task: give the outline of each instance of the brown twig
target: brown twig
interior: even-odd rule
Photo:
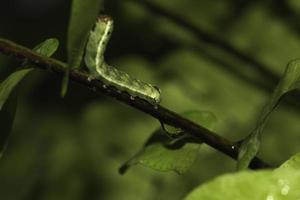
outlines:
[[[182,129],[212,147],[237,160],[238,151],[239,147],[238,143],[231,142],[226,139],[195,123],[159,105],[154,106],[142,99],[136,98],[133,99],[128,93],[119,91],[113,87],[106,87],[100,80],[94,79],[91,80],[87,73],[76,70],[70,70],[70,79],[75,82],[79,83],[96,92],[97,91],[114,98],[143,112],[152,116],[162,122]],[[21,59],[25,59],[39,68],[51,71],[61,76],[65,74],[66,70],[66,64],[57,60],[40,55],[25,47],[4,39],[0,39],[0,52]],[[267,168],[271,166],[269,165],[258,158],[255,158],[249,166],[254,169],[261,168]]]

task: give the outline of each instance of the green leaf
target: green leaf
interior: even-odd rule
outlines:
[[[281,165],[278,169],[280,170],[283,169],[291,169],[300,170],[300,153],[297,153],[297,154],[293,156],[288,160]]]
[[[0,128],[1,132],[0,137],[0,158],[5,148],[6,144],[12,127],[16,109],[16,102],[17,96],[16,87],[20,82],[27,74],[34,69],[30,67],[26,67],[28,68],[18,70],[13,73],[4,80],[0,85]],[[59,42],[55,39],[48,39],[34,48],[34,51],[41,54],[45,56],[50,56],[57,50]]]
[[[293,90],[299,88],[300,84],[300,60],[294,60],[289,63],[282,78],[272,95],[269,101],[264,108],[258,120],[255,128],[250,134],[243,142],[240,149],[238,160],[237,168],[241,170],[242,169],[246,169],[250,163],[253,158],[255,157],[259,150],[262,132],[267,121],[273,111],[277,106],[284,95]]]
[[[97,16],[101,7],[103,3],[103,0],[72,0],[71,12],[68,30],[67,46],[68,56],[68,63],[69,69],[75,68],[75,69],[80,67],[82,59],[84,53],[84,49],[88,38],[89,33],[93,26],[96,21]],[[61,96],[63,97],[66,95],[68,86],[69,78],[69,70],[68,70],[65,75],[62,82]]]
[[[280,171],[242,171],[238,173],[223,175],[211,181],[200,186],[190,193],[185,199],[188,200],[198,200],[202,199],[209,200],[228,200],[232,199],[237,200],[294,200],[300,198],[300,190],[299,192],[300,184],[299,180],[300,178],[300,172],[297,170],[284,170]]]
[[[13,73],[3,81],[0,85],[0,130],[1,128],[0,137],[0,158],[1,158],[6,146],[8,138],[12,128],[16,109],[17,101],[17,95],[15,89],[15,88],[20,81],[31,71],[32,71],[32,67],[28,69],[24,69],[17,71]]]
[[[1,111],[4,105],[8,99],[10,95],[13,90],[17,85],[25,76],[26,75],[31,71],[32,71],[31,67],[30,69],[24,69],[17,71],[12,74],[0,84],[0,109]]]
[[[51,56],[56,52],[59,46],[59,41],[57,39],[53,38],[50,38],[44,41],[44,42],[39,44],[35,47],[34,48],[33,50],[38,53],[44,56],[50,57]]]
[[[198,140],[187,135],[180,136],[175,138],[171,138],[166,135],[162,130],[158,130],[150,137],[142,149],[132,158],[123,165],[120,169],[121,174],[125,173],[128,168],[134,165],[139,164],[151,168],[155,170],[166,172],[167,171],[173,171],[179,174],[186,172],[195,161],[198,156],[201,141]],[[212,128],[212,127],[216,121],[216,117],[212,113],[204,111],[190,111],[183,114],[188,118],[198,123],[207,128]]]
[[[68,56],[68,61],[69,67],[76,68],[80,67],[81,62],[84,51],[85,46],[88,38],[89,33],[96,21],[96,19],[102,4],[102,0],[73,0],[71,10],[71,14],[69,23],[68,34],[67,44]]]
[[[1,128],[0,137],[0,158],[1,158],[6,147],[8,138],[12,128],[16,110],[17,97],[16,92],[13,92],[6,100],[6,101],[2,106],[0,110],[0,130]],[[3,82],[0,86],[0,93],[2,90]]]

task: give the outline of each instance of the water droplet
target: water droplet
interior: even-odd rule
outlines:
[[[287,185],[285,185],[281,190],[281,194],[283,195],[287,195],[289,192],[290,187]]]
[[[91,77],[90,75],[87,80],[89,81],[87,82],[91,82],[93,79],[92,75]]]
[[[231,149],[235,149],[235,146],[233,145],[232,144]]]
[[[135,100],[135,97],[134,96],[130,96],[131,101],[132,100]]]
[[[107,89],[107,86],[104,84],[101,86],[105,89]]]
[[[266,199],[267,200],[274,200],[274,196],[272,195],[268,195]]]
[[[284,179],[279,179],[278,182],[278,184],[281,188],[281,194],[283,195],[287,195],[289,192],[290,186],[289,188],[288,182],[289,184],[288,180]]]

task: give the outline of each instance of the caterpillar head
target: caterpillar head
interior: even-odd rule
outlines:
[[[99,29],[99,33],[102,33],[106,38],[110,38],[111,34],[113,30],[113,20],[110,16],[106,15],[100,15],[98,18],[98,20],[96,24],[97,28]]]

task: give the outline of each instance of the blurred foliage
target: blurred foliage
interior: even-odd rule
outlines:
[[[123,176],[118,175],[118,169],[144,142],[159,125],[154,119],[104,96],[97,95],[72,82],[68,95],[63,100],[59,96],[61,78],[46,72],[36,71],[28,76],[20,89],[21,93],[14,127],[7,150],[0,162],[0,199],[11,200],[38,200],[128,199],[181,199],[196,186],[218,175],[234,171],[236,162],[205,145],[199,151],[198,159],[189,171],[179,176],[174,173],[161,173],[142,167],[135,167]],[[183,112],[187,110],[209,110],[217,116],[218,122],[215,129],[217,133],[231,140],[236,141],[248,135],[254,125],[262,107],[270,94],[260,88],[246,82],[237,75],[227,70],[226,66],[206,54],[215,55],[219,60],[226,61],[252,79],[264,79],[250,69],[246,69],[246,64],[217,48],[197,41],[192,34],[166,19],[152,13],[136,1],[127,1],[107,0],[104,4],[104,13],[112,15],[115,21],[115,29],[108,47],[106,55],[108,63],[127,72],[133,76],[159,86],[162,91],[162,105],[177,112]],[[213,1],[207,0],[198,1],[190,0],[155,0],[158,4],[182,14],[190,21],[228,41],[242,51],[269,65],[274,72],[281,74],[289,60],[299,57],[300,46],[299,32],[276,11],[276,4],[272,0],[254,1],[224,0]],[[30,0],[13,0],[0,2],[0,37],[11,39],[29,47],[49,37],[57,37],[61,43],[65,45],[71,1],[50,0],[46,1]],[[300,150],[298,142],[300,135],[299,110],[282,105],[272,116],[266,127],[259,156],[275,166]],[[1,81],[13,70],[20,66],[20,62],[0,56],[0,75]],[[66,46],[62,45],[54,57],[66,61]],[[293,12],[299,13],[299,2],[292,0],[287,2]],[[197,44],[201,50],[190,47]]]
[[[238,173],[227,174],[219,177],[211,181],[204,185],[197,188],[186,197],[186,200],[211,199],[211,200],[232,199],[248,200],[257,199],[261,199],[272,200],[276,199],[285,200],[292,200],[300,198],[299,186],[299,182],[300,154],[298,153],[285,162],[278,168],[274,170],[248,171],[247,172],[243,171]]]
[[[267,103],[264,107],[259,117],[258,118],[257,123],[255,127],[251,133],[244,140],[241,145],[238,157],[238,163],[237,165],[238,169],[247,169],[251,161],[256,155],[259,151],[263,132],[265,126],[271,116],[273,112],[277,107],[283,98],[289,94],[292,91],[299,89],[300,85],[300,59],[294,60],[289,62],[287,66],[284,74],[275,89]]]

